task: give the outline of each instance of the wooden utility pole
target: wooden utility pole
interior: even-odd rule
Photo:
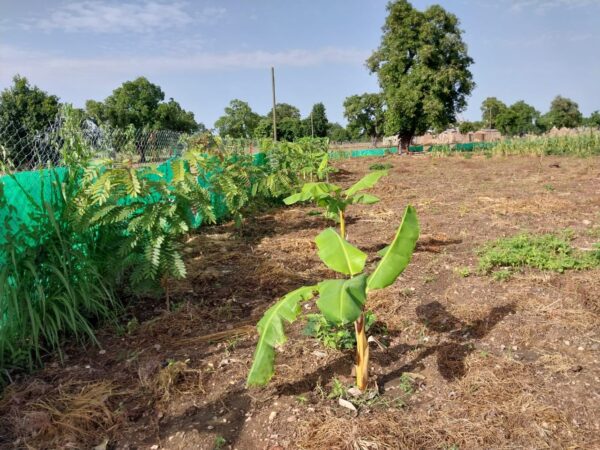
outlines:
[[[272,99],[273,105],[272,109],[273,129],[273,137],[274,141],[277,141],[276,119],[276,105],[275,84],[275,80],[274,67],[271,67],[272,83]]]

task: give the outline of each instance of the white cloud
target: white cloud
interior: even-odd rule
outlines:
[[[140,74],[153,75],[163,73],[175,74],[217,70],[260,69],[272,66],[281,67],[300,67],[317,66],[323,64],[362,64],[369,55],[368,51],[362,50],[327,47],[314,50],[296,49],[275,52],[255,50],[220,53],[195,53],[176,55],[142,56],[75,57],[71,56],[53,55],[47,53],[26,51],[12,46],[0,46],[0,82],[8,80],[15,73],[31,76],[52,78],[63,77],[71,79],[85,78],[92,79],[106,75],[133,76]]]
[[[122,2],[85,0],[81,2],[64,3],[45,18],[30,18],[21,25],[27,29],[39,29],[47,31],[59,30],[69,32],[122,33],[149,33],[183,27],[196,23],[213,23],[226,14],[226,9],[219,7],[206,7],[198,11],[194,11],[187,2],[176,1],[171,3],[162,1],[145,1],[141,3],[129,1]]]
[[[539,13],[556,8],[577,8],[591,6],[596,6],[600,5],[600,0],[508,0],[511,10],[516,12],[527,11],[534,11]]]

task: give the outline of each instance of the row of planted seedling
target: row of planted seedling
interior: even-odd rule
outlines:
[[[62,137],[63,153],[69,156],[67,167],[40,174],[40,179],[52,185],[33,193],[29,187],[20,183],[18,174],[10,176],[29,201],[32,212],[25,222],[13,220],[21,215],[5,194],[0,180],[0,206],[9,211],[0,242],[0,260],[5,262],[0,268],[0,378],[10,379],[14,370],[31,369],[40,363],[44,354],[55,351],[59,353],[65,340],[79,339],[82,345],[94,338],[93,326],[118,317],[124,292],[145,295],[150,292],[165,296],[168,310],[171,279],[185,277],[186,269],[182,254],[183,243],[193,228],[229,217],[241,223],[243,215],[251,213],[257,203],[277,201],[296,189],[306,180],[325,179],[329,170],[326,141],[306,139],[300,143],[270,145],[261,156],[251,155],[244,149],[223,149],[192,145],[185,154],[160,166],[152,165],[139,166],[130,160],[97,160],[76,125],[64,127],[64,133],[73,132]]]

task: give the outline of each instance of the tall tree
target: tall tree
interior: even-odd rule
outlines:
[[[275,106],[277,130],[277,136],[279,140],[293,141],[298,138],[304,136],[306,131],[302,123],[299,109],[292,105],[285,103],[279,103]],[[272,137],[272,108],[259,122],[254,133],[257,138],[265,138]]]
[[[515,103],[501,112],[496,119],[498,129],[504,134],[512,136],[518,135],[521,136],[530,133],[535,133],[539,131],[539,126],[538,122],[540,118],[540,113],[532,106],[521,100]]]
[[[488,97],[483,101],[481,106],[482,118],[482,122],[489,128],[496,128],[497,126],[496,120],[499,115],[507,109],[506,104],[499,100],[495,97]]]
[[[473,61],[467,52],[467,47],[463,40],[458,18],[437,5],[431,6],[422,12],[417,10],[406,0],[393,0],[387,6],[388,14],[383,29],[383,36],[379,47],[366,62],[371,72],[378,75],[379,83],[383,91],[387,108],[385,118],[385,127],[387,134],[399,135],[401,148],[407,150],[414,135],[424,133],[431,127],[443,127],[456,122],[456,114],[466,108],[466,99],[475,86],[469,68]]]
[[[589,117],[584,119],[584,122],[586,126],[593,127],[600,127],[600,111],[594,111]]]
[[[27,164],[31,159],[36,157],[31,150],[33,146],[27,145],[26,141],[31,139],[38,133],[48,128],[55,119],[59,109],[59,100],[57,96],[49,94],[35,86],[30,85],[27,78],[17,75],[13,79],[13,85],[0,93],[0,159],[10,159],[19,164]]]
[[[292,105],[285,103],[277,103],[275,107],[276,117],[277,121],[281,120],[285,118],[290,118],[300,120],[301,116],[300,112],[298,108]],[[272,108],[268,113],[266,117],[272,117]]]
[[[330,123],[328,131],[328,136],[331,141],[336,142],[340,142],[349,141],[351,138],[350,133],[343,126],[338,123]]]
[[[580,126],[582,122],[583,117],[576,102],[568,98],[563,97],[559,95],[553,99],[551,106],[546,118],[549,126],[552,127],[563,128],[561,127],[574,128]]]
[[[304,134],[307,136],[312,136],[314,129],[314,137],[326,137],[328,132],[329,124],[326,113],[325,107],[323,103],[316,103],[312,108],[311,112],[305,120],[305,129]]]
[[[255,130],[260,120],[260,116],[252,110],[248,103],[234,98],[225,109],[225,114],[215,122],[215,126],[218,130],[221,136],[228,136],[236,138],[250,138],[254,136]]]
[[[385,120],[384,99],[383,94],[365,93],[361,95],[354,95],[346,98],[344,102],[344,115],[348,122],[347,129],[353,139],[358,139],[368,137],[374,139],[384,136],[384,126]]]
[[[195,131],[198,127],[193,114],[182,109],[180,105],[172,99],[166,103],[162,103],[165,96],[163,91],[159,86],[152,83],[144,77],[140,77],[132,81],[126,81],[101,103],[90,99],[86,104],[86,112],[99,122],[106,123],[114,127],[123,129],[132,124],[135,128],[170,129],[177,131],[188,132]]]

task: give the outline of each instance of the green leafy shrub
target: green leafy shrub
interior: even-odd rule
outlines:
[[[571,269],[584,269],[596,266],[599,262],[595,257],[594,252],[583,252],[575,250],[570,244],[568,235],[545,234],[537,235],[524,233],[511,237],[499,239],[488,244],[479,250],[479,267],[482,272],[489,273],[496,268],[514,268],[529,267],[560,272]]]

